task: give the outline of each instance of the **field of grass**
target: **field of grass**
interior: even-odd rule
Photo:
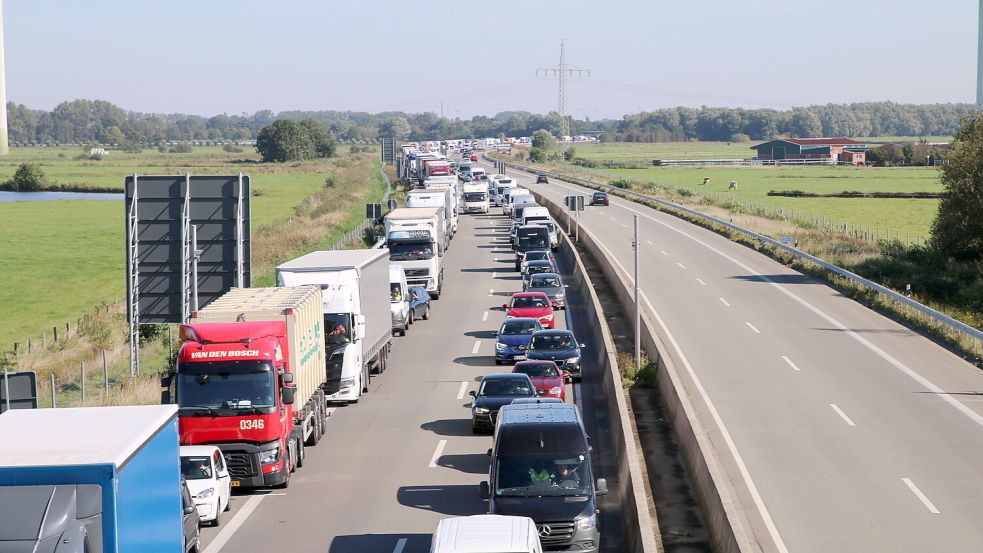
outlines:
[[[24,342],[29,335],[37,337],[44,328],[50,334],[52,326],[72,322],[101,303],[121,299],[125,292],[125,265],[123,207],[120,201],[68,201],[0,203],[0,257],[5,264],[0,292],[0,351],[8,350],[14,341]],[[350,162],[348,154],[335,159],[283,164],[257,163],[255,152],[245,148],[243,153],[225,153],[220,147],[196,148],[192,154],[161,154],[154,150],[145,150],[143,154],[127,154],[115,151],[101,161],[76,161],[71,158],[82,151],[77,148],[14,148],[8,157],[0,158],[0,175],[9,175],[24,161],[40,164],[51,180],[122,188],[123,178],[135,171],[145,174],[213,174],[242,172],[251,176],[253,189],[262,192],[252,198],[254,245],[254,270],[261,270],[255,264],[264,232],[296,214],[295,208],[316,192],[324,189],[325,176],[345,170],[338,164]],[[343,200],[360,201],[362,197],[338,179],[339,199],[330,205],[344,205],[345,213],[337,216],[337,224],[344,226],[352,220],[355,209]],[[377,165],[367,160],[358,169],[367,174]],[[376,194],[380,185],[376,182],[366,193]],[[330,227],[323,238],[327,241],[335,229]],[[375,156],[367,154],[357,159],[372,160]],[[276,261],[271,254],[269,263]]]

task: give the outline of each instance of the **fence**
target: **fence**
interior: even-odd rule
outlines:
[[[963,344],[979,358],[983,344],[983,332],[966,324],[886,287],[765,235],[744,228],[723,220],[677,204],[635,192],[561,173],[549,173],[550,177],[587,187],[616,193],[629,199],[654,204],[684,213],[691,217],[723,227],[800,259],[810,262],[856,285],[874,292],[901,309],[909,315],[917,315],[927,320],[944,333],[954,336],[958,342]],[[509,166],[533,174],[543,173],[538,169],[508,162]]]

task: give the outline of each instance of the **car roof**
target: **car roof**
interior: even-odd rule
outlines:
[[[181,445],[179,452],[180,456],[208,456],[212,455],[214,451],[218,449],[216,446],[202,445]]]
[[[512,298],[519,297],[547,297],[546,293],[540,292],[520,292],[513,294]]]
[[[532,336],[547,335],[573,335],[572,331],[568,329],[546,329],[548,330],[535,331]]]
[[[494,373],[492,374],[488,374],[483,376],[481,381],[490,380],[519,380],[528,379],[529,377],[523,373]]]

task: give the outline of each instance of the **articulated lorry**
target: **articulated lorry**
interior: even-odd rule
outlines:
[[[443,220],[445,223],[445,231],[449,239],[456,233],[458,226],[458,213],[456,197],[453,189],[449,188],[436,189],[414,190],[407,193],[406,202],[407,208],[440,208],[443,212]]]
[[[442,290],[443,278],[442,257],[447,244],[446,235],[443,231],[443,210],[439,208],[398,208],[384,216],[385,244],[389,251],[391,261],[403,266],[409,286],[424,286],[432,298],[437,300]]]
[[[179,407],[181,445],[215,445],[223,451],[233,487],[287,487],[291,473],[303,464],[305,445],[315,445],[323,434],[327,411],[323,385],[326,381],[324,328],[321,291],[316,285],[285,288],[234,288],[199,311],[192,314],[190,324],[180,325],[181,342],[175,371],[163,376],[163,402],[176,401]]]
[[[372,372],[381,373],[385,371],[392,339],[390,306],[389,253],[387,249],[315,251],[287,262],[276,268],[276,278],[278,286],[317,285],[322,289],[323,302],[324,340],[326,351],[326,380],[323,386],[329,402],[357,402],[363,393],[368,392]]]
[[[12,410],[0,416],[0,537],[0,551],[14,553],[182,553],[185,547],[177,414],[176,406],[137,406]]]

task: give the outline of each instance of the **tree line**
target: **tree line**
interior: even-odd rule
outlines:
[[[345,142],[373,141],[380,137],[395,137],[401,140],[433,140],[466,137],[532,136],[536,130],[545,130],[558,137],[563,119],[555,112],[544,115],[521,111],[502,112],[492,116],[475,116],[468,120],[444,118],[432,113],[325,111],[286,111],[278,113],[266,110],[238,115],[223,114],[210,117],[181,114],[140,113],[126,110],[107,101],[78,99],[61,103],[50,111],[31,109],[21,104],[7,103],[9,134],[12,143],[18,145],[55,144],[80,144],[153,145],[165,142],[218,140],[231,141],[256,139],[261,128],[283,119],[298,121],[309,119],[321,122],[334,137]],[[704,140],[727,141],[764,140],[780,136],[807,137],[838,136],[950,136],[958,130],[960,120],[974,111],[973,104],[897,104],[890,101],[802,107],[788,110],[701,107],[697,108],[678,107],[627,115],[619,119],[597,120],[567,118],[573,134],[599,133],[603,140],[637,142]]]

